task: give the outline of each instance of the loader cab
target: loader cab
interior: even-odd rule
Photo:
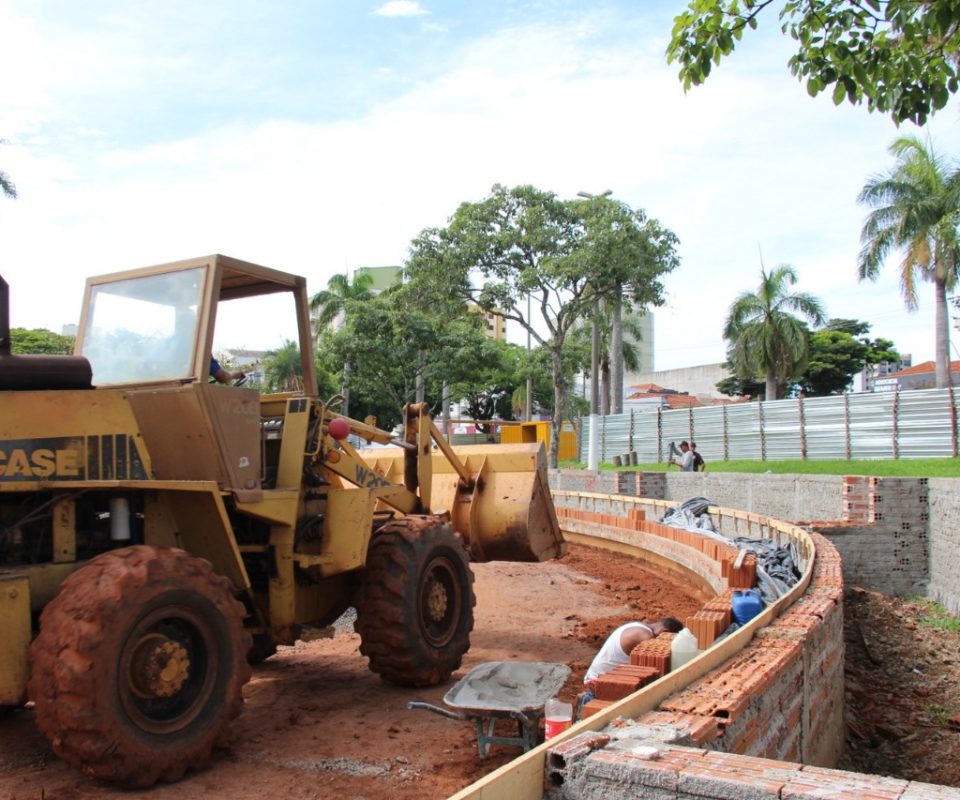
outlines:
[[[87,282],[75,353],[90,361],[95,391],[121,393],[135,419],[149,461],[151,477],[161,480],[213,481],[243,502],[257,502],[263,489],[275,487],[282,429],[287,426],[291,404],[305,421],[309,416],[309,398],[317,395],[306,279],[221,255],[211,256],[91,278]],[[262,300],[280,302],[280,323],[295,319],[300,346],[303,393],[262,396],[256,389],[208,383],[217,319],[231,308]],[[251,331],[277,326],[279,318],[250,310],[244,320]]]
[[[305,279],[219,254],[206,257],[88,278],[74,354],[86,357],[92,366],[94,386],[103,388],[160,384],[180,384],[207,383],[219,309],[230,301],[287,293],[290,297],[289,318],[296,318],[305,390],[309,395],[316,384],[312,354],[308,300]],[[251,327],[264,322],[250,319]]]

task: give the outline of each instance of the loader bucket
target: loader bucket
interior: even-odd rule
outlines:
[[[431,456],[432,478],[429,513],[439,514],[448,511],[454,528],[465,538],[473,561],[541,561],[561,556],[566,551],[547,481],[546,458],[542,443],[462,446],[451,448],[470,474],[471,481],[466,486],[451,463],[435,448]],[[362,449],[359,454],[372,469],[392,483],[403,483],[404,457],[401,448]]]

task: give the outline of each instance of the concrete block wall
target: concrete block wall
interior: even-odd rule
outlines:
[[[929,580],[926,596],[940,603],[953,614],[960,614],[960,479],[928,479],[929,507],[929,557],[930,561]]]
[[[930,549],[930,506],[928,479],[871,478],[861,476],[844,477],[845,523],[835,525],[819,522],[809,523],[811,527],[830,538],[843,557],[844,569],[849,583],[890,594],[904,596],[925,595],[928,591],[932,563]]]
[[[810,800],[826,798],[837,800],[960,800],[960,789],[797,764],[781,760],[738,756],[657,742],[641,748],[618,750],[613,747],[599,747],[603,738],[593,734],[582,734],[551,750],[547,757],[556,783],[549,785],[545,796],[558,800],[627,800],[640,797],[661,800]]]

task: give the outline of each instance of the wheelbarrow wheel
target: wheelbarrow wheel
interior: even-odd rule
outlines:
[[[431,517],[409,517],[383,526],[371,542],[356,606],[358,612],[355,627],[361,638],[360,652],[369,658],[370,669],[386,680],[399,685],[419,687],[441,684],[461,665],[463,655],[469,648],[469,634],[473,627],[474,579],[462,539],[450,526]]]

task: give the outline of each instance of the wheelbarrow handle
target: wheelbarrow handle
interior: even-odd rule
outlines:
[[[531,729],[537,728],[539,718],[535,716],[531,717],[519,710],[509,712],[511,717],[518,720]]]
[[[443,708],[424,701],[408,701],[407,706],[408,709],[421,709],[431,711],[454,720],[465,721],[469,719],[466,715]]]

